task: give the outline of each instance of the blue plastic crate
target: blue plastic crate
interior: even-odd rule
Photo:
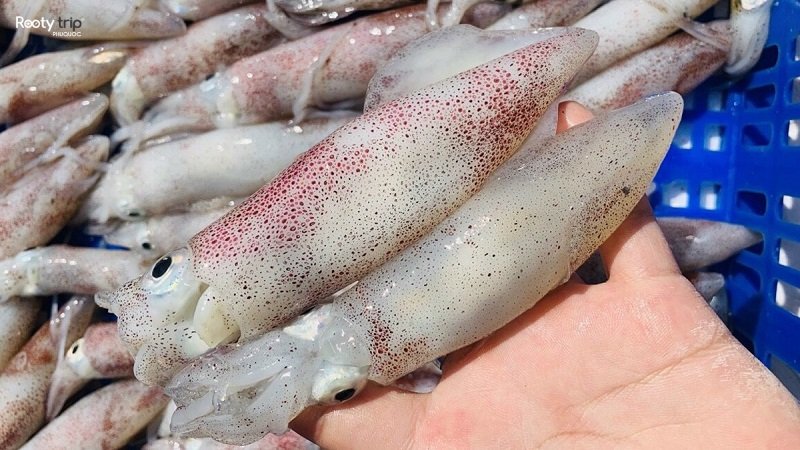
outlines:
[[[763,244],[748,249],[732,260],[715,268],[726,276],[730,327],[738,339],[779,376],[800,399],[800,240],[800,0],[777,0],[773,6],[769,37],[761,58],[754,70],[743,78],[734,80],[720,75],[706,82],[687,98],[684,116],[672,146],[656,178],[656,191],[650,198],[658,216],[682,216],[724,221],[744,225],[763,234]]]

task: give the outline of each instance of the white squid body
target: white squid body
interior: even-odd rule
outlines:
[[[0,122],[16,123],[33,117],[48,110],[66,103],[110,81],[124,64],[128,52],[118,46],[96,46],[85,48],[40,54],[25,59],[12,65],[0,69]]]
[[[75,145],[74,155],[63,157],[48,164],[35,167],[6,191],[0,199],[0,211],[4,211],[0,218],[0,258],[5,259],[11,257],[27,248],[43,245],[55,236],[68,222],[78,208],[85,194],[92,186],[97,165],[106,159],[110,141],[104,136],[90,136]]]
[[[668,147],[681,116],[682,102],[680,95],[671,92],[600,117],[565,132],[537,147],[526,148],[497,171],[483,188],[428,235],[361,280],[355,287],[286,326],[251,341],[218,348],[184,368],[165,389],[179,406],[172,419],[173,430],[191,436],[208,436],[224,442],[242,444],[257,440],[267,432],[280,433],[287,429],[289,421],[310,404],[335,404],[353,397],[369,379],[385,385],[434,359],[483,338],[521,314],[561,283],[615,230],[642,197]]]
[[[158,41],[133,53],[112,82],[111,106],[113,114],[120,124],[125,125],[138,120],[144,108],[154,100],[190,85],[201,81],[221,68],[247,56],[260,52],[280,42],[283,38],[265,22],[263,15],[266,8],[264,4],[240,8],[192,25],[184,35],[167,40]]]
[[[155,39],[179,35],[186,31],[185,23],[178,17],[149,6],[150,0],[71,0],[54,1],[44,0],[5,0],[0,3],[0,25],[7,28],[15,29],[17,16],[31,20],[44,18],[55,22],[51,28],[39,21],[33,24],[37,26],[27,28],[31,33],[60,39],[73,40]],[[80,20],[80,24],[75,24],[74,19]],[[29,4],[36,4],[32,9]]]
[[[294,127],[278,122],[215,131],[147,148],[129,157],[124,156],[113,161],[107,172],[90,195],[84,207],[91,221],[102,223],[113,217],[131,220],[172,211],[184,211],[191,205],[200,201],[221,198],[238,198],[248,196],[270,181],[293,162],[298,156],[319,142],[335,130],[349,121],[351,117],[313,120]]]
[[[264,1],[262,0],[161,0],[161,4],[170,12],[188,21],[196,21],[208,18],[239,6]]]
[[[485,32],[489,35],[517,42],[519,50],[376,108],[345,125],[295,161],[289,168],[222,218],[196,235],[185,248],[166,255],[147,273],[113,293],[97,296],[98,303],[118,315],[121,336],[136,356],[136,376],[147,383],[164,383],[179,365],[221,343],[257,335],[293,317],[355,281],[422,236],[472,195],[499,165],[506,161],[519,147],[541,113],[555,99],[589,55],[597,39],[593,32],[576,29],[553,29],[547,32]]]
[[[104,241],[109,244],[128,248],[133,251],[151,260],[155,259],[169,251],[186,246],[191,237],[231,210],[235,203],[241,203],[238,201],[232,201],[230,206],[203,211],[176,213],[149,217],[139,221],[127,221],[117,224],[114,228],[103,233]]]
[[[730,48],[730,33],[727,21],[716,21],[705,27],[706,32],[715,39],[718,45],[711,45],[686,33],[679,33],[648,49],[634,55],[612,66],[573,89],[562,97],[563,100],[575,100],[594,112],[608,111],[631,104],[649,95],[667,91],[675,91],[685,95],[718,70],[725,62],[728,52],[722,48]]]
[[[622,59],[657,43],[676,31],[687,18],[694,18],[715,4],[718,0],[612,0],[572,25],[598,32],[600,39],[597,50],[589,60],[580,74],[576,77],[575,84],[582,82]]]
[[[91,94],[12,127],[0,133],[0,189],[5,188],[23,176],[26,168],[31,165],[52,155],[44,153],[55,153],[63,146],[94,131],[108,108],[108,98],[101,94]]]
[[[570,25],[588,14],[606,0],[539,0],[531,3],[526,3],[511,11],[487,28],[491,30],[508,30]]]
[[[89,294],[116,289],[126,282],[141,274],[146,268],[147,263],[142,256],[136,253],[125,251],[55,245],[23,251],[12,258],[0,261],[0,303],[13,296],[42,296],[62,293]]]
[[[733,35],[733,45],[726,64],[725,71],[734,76],[742,75],[751,69],[757,62],[760,56],[769,33],[770,11],[774,0],[732,0],[732,9],[730,18]]]

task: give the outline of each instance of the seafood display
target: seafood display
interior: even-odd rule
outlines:
[[[368,383],[433,397],[448,380],[448,357],[500,330],[566,281],[613,285],[615,262],[600,247],[647,193],[681,120],[683,98],[712,75],[737,84],[759,66],[772,11],[786,6],[771,0],[524,0],[520,2],[469,0],[104,0],[2,0],[0,8],[0,152],[0,448],[317,449],[317,445],[291,430],[290,422],[308,408],[334,406],[360,396]],[[748,226],[687,218],[657,218],[680,270],[725,324],[736,330],[738,280],[727,268],[771,253],[775,238],[754,221],[732,219]],[[698,98],[687,97],[687,123],[693,120]],[[779,235],[779,265],[785,265],[787,240]],[[734,265],[725,261],[744,251]]]
[[[97,303],[117,315],[122,337],[136,356],[135,376],[146,383],[164,383],[177,366],[219,344],[263,333],[354,282],[427,232],[480,188],[494,170],[516,151],[541,114],[569,82],[593,49],[597,38],[593,32],[576,29],[555,29],[545,32],[507,32],[497,45],[511,39],[519,45],[530,44],[488,63],[379,106],[347,124],[308,151],[270,183],[191,239],[188,247],[171,252],[155,263],[151,270],[113,293],[97,295]]]

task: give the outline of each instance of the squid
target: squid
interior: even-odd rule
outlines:
[[[26,450],[45,449],[73,449],[77,447],[91,449],[122,448],[131,438],[148,424],[164,407],[168,401],[167,397],[157,388],[146,386],[135,380],[117,381],[84,397],[51,422],[21,448]]]
[[[18,123],[73,100],[104,84],[112,79],[124,64],[127,56],[127,50],[117,45],[99,46],[39,54],[23,60],[0,70],[0,123]]]
[[[541,114],[561,92],[591,53],[598,37],[591,31],[576,29],[552,29],[545,32],[520,31],[486,35],[503,46],[511,39],[518,49],[493,61],[381,105],[352,121],[306,152],[270,183],[191,239],[188,246],[163,256],[145,274],[116,291],[96,295],[97,303],[117,315],[122,339],[136,356],[135,375],[145,383],[163,383],[184,362],[222,343],[258,335],[282,323],[352,283],[425,234],[480,188],[494,170],[517,150]]]
[[[119,338],[116,323],[97,323],[89,326],[83,336],[72,344],[58,363],[54,372],[47,399],[47,419],[51,420],[58,415],[67,399],[68,399],[92,379],[106,379],[129,378],[133,376],[133,359]]]
[[[13,296],[35,296],[52,295],[60,293],[89,294],[116,289],[126,282],[141,274],[149,264],[142,256],[134,252],[54,245],[24,251],[11,258],[0,261],[0,303]]]
[[[185,246],[192,237],[204,228],[230,211],[235,204],[241,201],[232,201],[227,206],[201,211],[169,214],[151,217],[138,221],[125,221],[105,230],[103,236],[106,243],[127,248],[140,254],[145,258],[153,260],[170,251]]]
[[[4,192],[0,200],[0,210],[4,211],[0,219],[0,258],[4,259],[9,258],[26,249],[46,244],[66,225],[79,207],[82,200],[95,181],[95,172],[99,164],[107,158],[109,147],[109,140],[104,136],[89,136],[77,144],[72,155],[63,157],[44,166],[38,166]]]
[[[732,49],[726,62],[725,71],[729,74],[735,76],[743,75],[757,63],[769,33],[770,11],[774,0],[731,0],[731,27],[733,31],[733,38]]]
[[[199,82],[219,69],[245,57],[261,52],[280,42],[283,38],[264,21],[265,6],[261,4],[240,8],[194,24],[188,28],[187,33],[178,37],[153,43],[133,53],[112,82],[111,109],[119,124],[126,125],[138,120],[143,110],[154,101],[173,92]]]
[[[161,0],[161,4],[170,12],[188,21],[197,21],[211,17],[243,5],[259,2],[264,0]]]
[[[694,18],[715,4],[717,0],[612,0],[572,25],[596,31],[601,37],[596,51],[576,78],[574,84],[576,85],[588,79],[622,59],[652,46],[675,32],[686,22],[687,18]]]
[[[275,0],[275,5],[280,8],[292,19],[304,25],[315,26],[342,19],[356,12],[365,11],[384,10],[413,3],[413,0],[322,0],[313,2],[298,0]]]
[[[23,176],[27,169],[49,157],[55,156],[61,148],[95,131],[108,107],[108,98],[101,94],[91,94],[10,128],[0,134],[0,187],[7,187]]]
[[[706,34],[713,37],[718,45],[711,45],[686,33],[679,33],[652,47],[628,58],[611,67],[568,92],[563,98],[579,102],[591,110],[597,112],[615,109],[628,105],[649,95],[670,90],[684,94],[688,93],[714,73],[725,63],[731,43],[731,39],[728,21],[717,21],[705,26]]]
[[[163,438],[150,442],[143,447],[144,450],[177,450],[181,449],[202,450],[317,450],[320,448],[291,430],[281,435],[268,435],[261,439],[251,444],[244,446],[235,446],[221,443],[211,439],[184,438]]]
[[[18,448],[43,425],[45,418],[46,399],[49,385],[57,360],[57,348],[59,342],[72,342],[80,336],[89,324],[94,307],[90,298],[77,296],[69,300],[49,322],[44,324],[14,357],[0,376],[0,448]]]
[[[58,1],[36,0],[4,0],[0,5],[0,26],[13,29],[22,28],[34,34],[68,40],[110,40],[133,39],[157,39],[183,34],[186,29],[184,22],[178,17],[150,6],[151,0],[106,0],[99,2],[88,0],[66,0]],[[18,26],[19,21],[18,17],[31,22],[23,22]]]
[[[664,217],[656,219],[682,272],[692,272],[725,260],[744,249],[757,244],[763,240],[762,235],[745,227],[740,225],[703,220],[674,217]]]
[[[511,11],[491,25],[488,29],[495,30],[510,30],[570,25],[585,16],[606,0],[539,0],[531,3],[525,3]]]
[[[561,133],[546,142],[524,148],[494,174],[490,182],[426,236],[359,281],[353,288],[285,325],[248,341],[219,347],[184,367],[164,389],[179,405],[172,418],[172,431],[193,437],[208,436],[220,441],[240,445],[255,441],[268,432],[283,433],[292,419],[309,405],[335,405],[356,397],[369,380],[385,386],[432,360],[484,338],[530,308],[547,293],[567,280],[571,274],[622,222],[644,194],[668,148],[683,111],[681,95],[670,92],[602,116]]]
[[[292,163],[294,159],[350,120],[351,116],[307,121],[301,126],[291,126],[278,122],[219,130],[147,148],[129,157],[118,158],[109,165],[107,172],[90,195],[84,207],[89,220],[95,223],[104,223],[110,218],[134,220],[168,212],[186,211],[187,207],[200,201],[221,198],[238,198],[250,195]]]
[[[5,369],[8,362],[28,340],[28,339],[35,329],[36,321],[40,308],[40,303],[19,297],[9,299],[4,302],[0,303],[0,372]]]
[[[121,135],[134,135],[143,140],[167,134],[189,131],[198,131],[264,122],[290,117],[296,110],[298,115],[307,107],[328,108],[361,102],[369,81],[378,66],[411,41],[428,32],[424,19],[423,6],[411,6],[364,17],[351,22],[335,26],[295,41],[288,42],[261,53],[240,60],[208,80],[170,95],[156,103],[143,117],[143,125],[133,123],[134,131],[124,128],[117,132]]]

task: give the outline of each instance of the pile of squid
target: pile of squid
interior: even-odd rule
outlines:
[[[604,282],[603,261],[594,253],[646,193],[680,122],[684,95],[719,70],[738,77],[756,64],[765,41],[771,1],[731,2],[729,19],[695,22],[717,0],[535,0],[519,4],[393,0],[298,1],[122,0],[10,0],[0,3],[0,27],[12,29],[0,66],[0,207],[0,448],[120,448],[131,443],[149,448],[316,448],[289,429],[289,422],[309,406],[337,404],[357,396],[368,381],[423,392],[436,387],[411,383],[406,375],[419,371],[435,375],[437,360],[500,329],[576,272],[588,283]],[[724,276],[702,270],[762,240],[758,233],[736,225],[679,218],[658,219],[681,268],[724,318]],[[80,17],[80,32],[53,29],[51,20]],[[577,102],[595,115],[577,124],[566,112]],[[27,57],[32,33],[49,51]]]

